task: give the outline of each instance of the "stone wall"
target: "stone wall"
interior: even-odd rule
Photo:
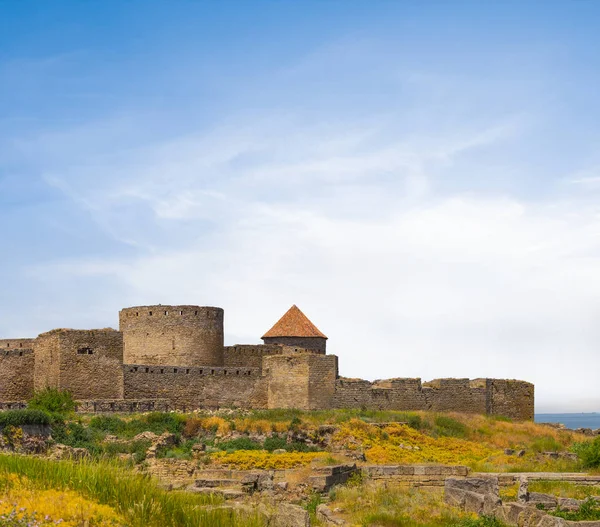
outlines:
[[[120,328],[124,336],[124,361],[128,364],[195,366],[205,365],[223,366],[223,325],[224,313],[223,309],[214,307],[154,305],[134,307],[121,310],[119,314]]]
[[[500,415],[521,420],[533,420],[534,404],[534,389],[532,384],[521,381],[489,379],[439,379],[421,384],[421,379],[391,379],[372,382],[356,379],[339,378],[336,382],[335,389],[331,404],[333,408],[363,408],[389,410],[419,410],[444,412],[448,411]]]
[[[310,350],[317,353],[326,354],[326,347],[327,339],[320,337],[268,337],[263,339],[264,343],[268,345],[276,344],[280,344],[290,348],[296,348],[294,351]]]
[[[32,349],[17,348],[19,349],[4,349],[0,350],[0,400],[5,401],[21,401],[28,400],[33,395],[34,361],[34,355]]]
[[[223,366],[228,368],[235,367],[246,367],[262,369],[263,361],[263,357],[271,355],[281,354],[284,348],[280,345],[242,345],[236,344],[235,346],[224,346],[224,359]]]
[[[80,330],[60,329],[41,335],[37,340],[34,348],[36,356],[34,372],[34,384],[36,390],[51,387],[71,391],[75,399],[117,399],[123,397],[123,380],[122,375],[123,353],[123,335],[114,329]]]
[[[267,404],[266,387],[259,368],[227,368],[211,366],[199,368],[172,366],[132,365],[123,365],[125,399],[142,399],[159,398],[168,400],[175,407],[185,409],[227,407],[256,408],[265,408]]]
[[[9,338],[0,338],[0,351],[5,350],[33,349],[33,344],[36,339],[28,338],[11,339]]]
[[[522,420],[534,420],[534,385],[530,383],[522,381],[498,379],[489,379],[490,404],[487,413],[494,415],[502,415],[511,417]]]
[[[267,382],[268,408],[287,408],[314,409],[329,408],[334,394],[337,371],[337,357],[333,355],[320,355],[312,353],[297,353],[265,357],[263,369]]]

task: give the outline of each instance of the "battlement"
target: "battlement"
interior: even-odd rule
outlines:
[[[235,367],[220,367],[210,366],[194,367],[138,365],[128,365],[126,364],[122,367],[130,373],[167,375],[171,375],[214,376],[261,376],[261,368]]]

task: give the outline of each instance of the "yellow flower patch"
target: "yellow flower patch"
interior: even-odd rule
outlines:
[[[60,525],[67,527],[78,527],[85,525],[91,527],[121,527],[125,525],[124,519],[115,512],[111,507],[94,502],[83,497],[74,491],[49,489],[45,490],[35,489],[27,479],[13,474],[2,474],[0,485],[4,488],[0,494],[0,514],[9,514],[13,511],[17,511],[17,517],[29,516],[35,512],[37,518],[41,525],[55,525],[57,521],[61,520]]]
[[[230,466],[239,469],[285,469],[308,465],[316,458],[324,456],[327,454],[319,453],[289,452],[281,454],[274,454],[267,451],[247,450],[239,450],[231,453],[223,451],[214,453],[210,455],[213,462],[218,464]]]

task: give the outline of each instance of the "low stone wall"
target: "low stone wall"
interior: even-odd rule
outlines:
[[[123,413],[150,412],[154,411],[165,412],[178,409],[166,399],[147,399],[129,400],[115,399],[113,400],[93,400],[77,401],[77,412],[82,413]]]
[[[465,478],[469,473],[469,468],[465,466],[427,465],[415,465],[369,465],[361,467],[364,473],[370,478],[380,480],[390,480],[408,485],[412,487],[442,487],[448,477]]]
[[[549,514],[543,508],[548,505],[558,504],[558,500],[512,502],[503,504],[499,496],[499,479],[493,476],[458,479],[452,478],[446,479],[444,499],[447,504],[475,514],[493,516],[505,524],[521,527],[562,527],[571,526],[600,527],[600,521],[568,521]],[[576,500],[570,500],[572,506],[577,507]],[[519,497],[523,498],[523,492],[520,487]],[[567,503],[563,499],[563,504]]]

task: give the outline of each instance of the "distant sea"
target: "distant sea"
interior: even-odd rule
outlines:
[[[567,413],[545,414],[535,414],[534,421],[540,423],[561,423],[570,429],[584,428],[599,429],[600,427],[600,413],[593,412],[595,413]]]

